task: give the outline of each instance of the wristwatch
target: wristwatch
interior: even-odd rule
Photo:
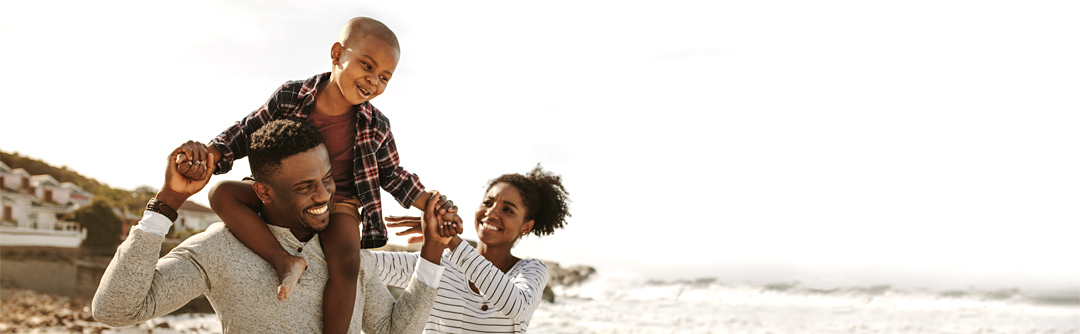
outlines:
[[[147,210],[160,213],[168,218],[174,223],[178,217],[176,210],[170,207],[165,203],[160,201],[155,197],[150,200],[147,204],[146,209]]]

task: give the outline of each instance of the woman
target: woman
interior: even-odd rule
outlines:
[[[548,269],[541,260],[519,258],[510,253],[515,241],[531,233],[540,236],[552,234],[555,229],[562,228],[569,213],[567,207],[568,198],[559,176],[547,173],[538,166],[526,176],[518,174],[507,174],[490,181],[482,204],[477,208],[473,223],[480,240],[475,249],[455,235],[448,244],[441,261],[445,269],[440,282],[434,307],[425,328],[426,333],[525,333],[533,313],[541,303],[541,296],[548,279]],[[389,252],[371,252],[380,269],[379,276],[389,285],[404,287],[413,273],[418,257],[417,253]],[[389,227],[412,227],[398,235],[420,233],[420,217],[388,217]]]

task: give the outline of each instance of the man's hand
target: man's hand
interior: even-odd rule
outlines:
[[[436,191],[432,192],[425,206],[424,213],[421,219],[421,229],[423,233],[424,243],[421,250],[421,256],[430,262],[435,264],[439,264],[442,252],[453,239],[453,235],[449,236],[440,236],[440,229],[445,229],[441,223],[438,208],[441,195]]]
[[[185,160],[184,155],[195,155],[199,146],[206,147],[200,143],[191,141],[173,150],[168,159],[164,184],[156,197],[161,201],[175,210],[188,198],[201,190],[209,181],[212,170],[194,163],[190,160]],[[203,152],[205,159],[214,159],[214,154]],[[188,177],[181,173],[180,168],[187,170],[192,176]]]
[[[209,170],[209,174],[212,175],[216,168],[217,161],[220,157],[220,153],[214,145],[206,145],[196,141],[189,141],[180,146],[181,154],[177,158],[178,170],[184,177],[195,180],[199,180],[204,170]]]
[[[439,227],[438,231],[440,237],[450,237],[462,233],[462,219],[457,215],[458,207],[444,195],[430,197],[433,199],[437,199],[436,210],[439,217]]]

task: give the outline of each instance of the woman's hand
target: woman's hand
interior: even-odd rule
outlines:
[[[401,236],[413,234],[420,234],[418,235],[412,236],[408,239],[408,243],[419,243],[424,241],[424,240],[421,222],[421,217],[415,216],[388,216],[384,218],[387,223],[387,227],[395,228],[400,227],[404,227],[408,229],[395,233],[395,235]]]

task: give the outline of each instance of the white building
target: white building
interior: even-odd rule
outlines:
[[[178,217],[177,217],[175,230],[179,231],[183,230],[202,231],[212,224],[221,221],[219,217],[214,213],[212,209],[187,200],[177,211]]]
[[[86,238],[86,230],[76,222],[63,221],[62,217],[83,205],[91,204],[93,195],[68,182],[62,184],[49,175],[30,176],[28,172],[21,168],[13,170],[8,166],[0,161],[0,215],[0,246],[43,246],[75,248]]]

